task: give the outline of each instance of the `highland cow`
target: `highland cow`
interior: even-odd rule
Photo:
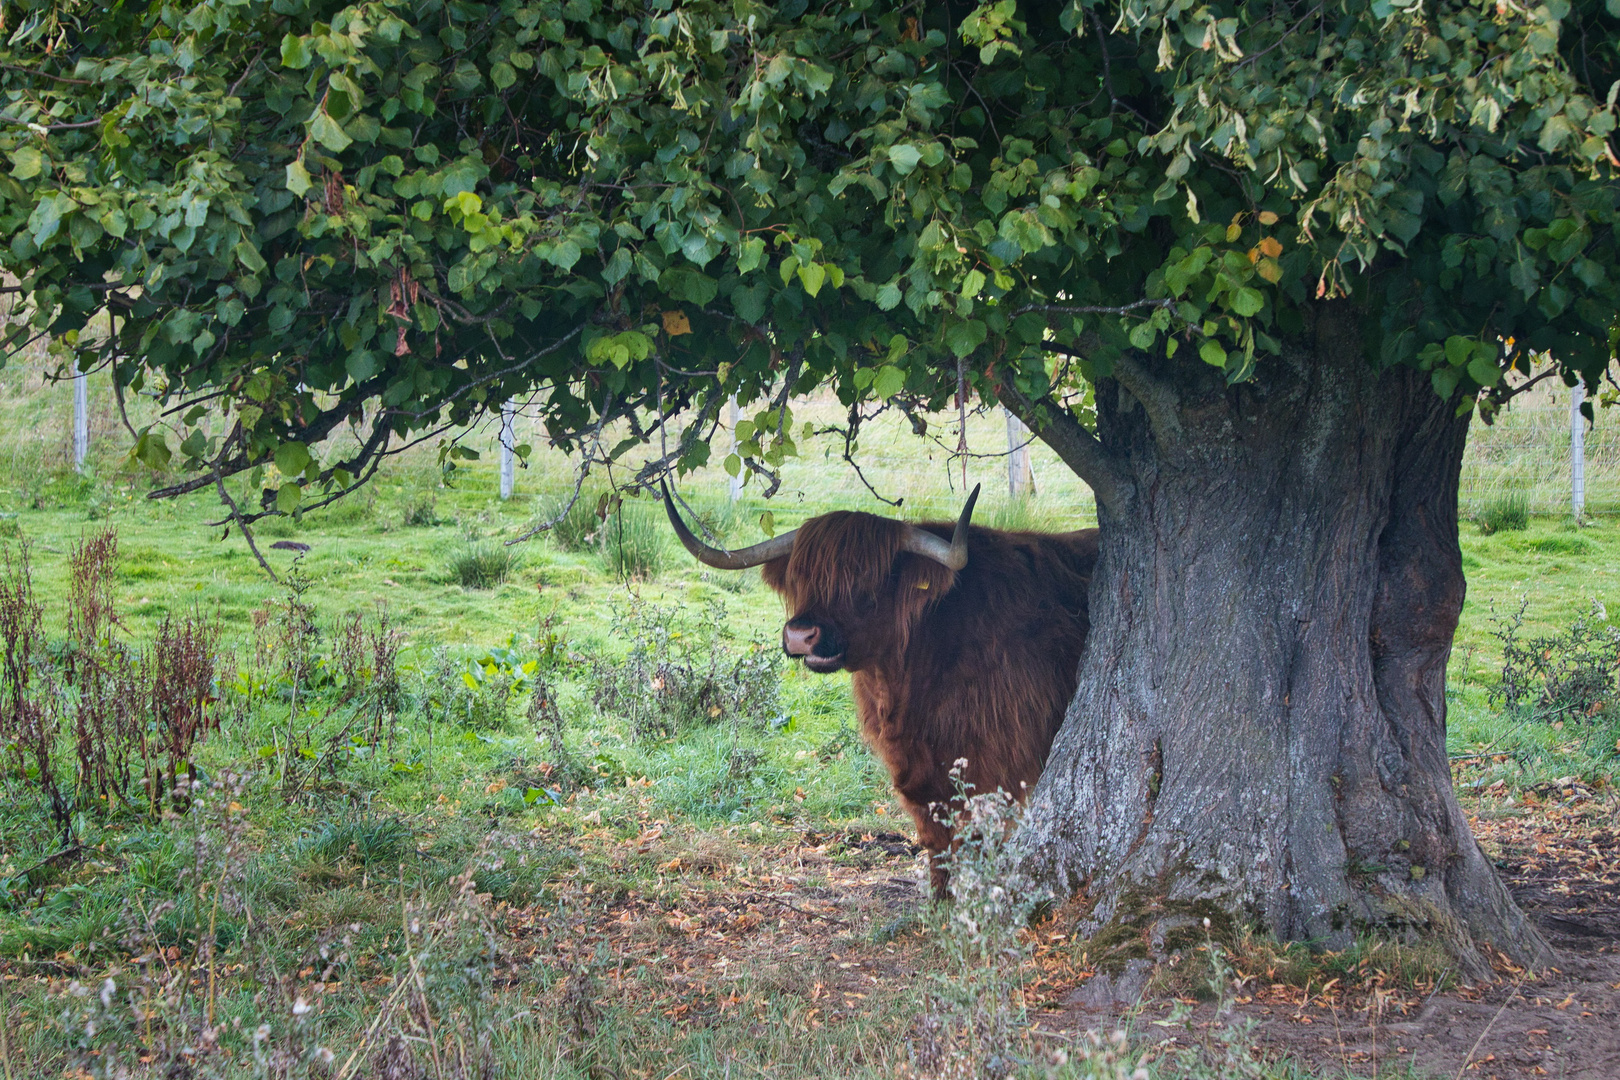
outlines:
[[[783,650],[814,672],[850,671],[862,735],[888,768],[894,788],[916,823],[919,842],[929,851],[933,892],[943,897],[949,877],[937,857],[952,846],[952,808],[961,804],[951,771],[958,758],[967,760],[960,777],[974,794],[1003,790],[1022,801],[1037,781],[1077,683],[1078,661],[1088,633],[1088,585],[1098,550],[1097,529],[1051,534],[997,530],[970,525],[977,487],[956,522],[910,524],[859,512],[834,512],[810,519],[794,530],[743,550],[727,551],[706,546],[684,525],[666,491],[665,506],[679,539],[699,561],[726,570],[761,565],[763,580],[782,597],[789,616],[782,632]]]

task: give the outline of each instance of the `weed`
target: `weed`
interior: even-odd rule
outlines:
[[[1594,600],[1587,616],[1578,617],[1566,631],[1525,640],[1520,637],[1528,601],[1523,601],[1517,613],[1507,618],[1493,617],[1493,634],[1503,647],[1500,683],[1488,691],[1489,701],[1515,709],[1532,708],[1540,719],[1591,717],[1615,701],[1620,685],[1620,628],[1611,624],[1603,606]]]
[[[594,664],[595,707],[625,718],[635,733],[644,737],[671,735],[693,726],[726,719],[740,726],[762,727],[779,714],[780,652],[757,640],[738,646],[733,641],[724,604],[713,600],[697,619],[683,619],[679,608],[636,599],[615,614],[615,629],[630,648],[624,660],[600,659]]]
[[[932,1078],[1000,1078],[1012,1075],[1029,1056],[1024,1026],[1021,966],[1027,949],[1019,933],[1045,894],[1023,875],[1008,841],[1022,810],[1005,791],[969,795],[959,775],[966,762],[958,760],[952,774],[963,802],[960,812],[939,811],[956,826],[958,845],[942,860],[950,871],[951,904],[935,906],[930,918],[947,958],[946,970],[935,973],[910,1044],[911,1060],[918,1076]]]
[[[8,546],[4,551],[0,583],[0,644],[5,652],[0,662],[0,752],[14,759],[21,774],[45,796],[52,820],[62,832],[64,847],[72,838],[72,802],[57,777],[55,754],[59,725],[56,688],[52,684],[42,623],[43,608],[35,597],[29,547],[25,540],[15,550]]]
[[[1487,536],[1502,531],[1521,531],[1527,528],[1529,520],[1529,500],[1528,493],[1515,485],[1497,493],[1476,512],[1474,519],[1481,533]]]
[[[521,557],[512,549],[503,545],[475,541],[452,555],[448,563],[450,579],[465,588],[490,589],[504,583],[521,564]]]
[[[155,640],[142,660],[141,671],[145,699],[146,737],[143,747],[148,807],[157,814],[166,788],[175,809],[184,809],[185,791],[178,779],[182,767],[193,781],[197,774],[191,759],[193,746],[219,721],[212,709],[218,628],[198,614],[175,621],[165,618]]]

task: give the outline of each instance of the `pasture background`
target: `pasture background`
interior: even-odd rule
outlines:
[[[411,953],[410,918],[454,928],[464,874],[504,944],[477,946],[447,929],[433,941],[459,964],[482,948],[500,953],[484,980],[449,975],[443,1008],[514,1076],[663,1075],[682,1062],[692,1076],[729,1076],[733,1063],[773,1075],[894,1075],[907,1059],[900,1032],[929,1011],[920,986],[950,976],[948,952],[906,891],[920,867],[897,834],[911,835],[880,769],[854,736],[846,679],[782,669],[779,714],[762,726],[719,720],[652,738],[592,702],[594,680],[651,631],[647,607],[675,609],[677,633],[723,635],[733,649],[774,648],[782,608],[753,571],[735,575],[699,567],[672,541],[656,503],[631,500],[621,520],[649,573],[620,573],[596,550],[571,550],[551,536],[502,546],[561,505],[573,485],[572,465],[523,417],[515,440],[536,446],[510,501],[498,500],[493,424],[463,435],[483,456],[444,485],[432,446],[396,458],[367,490],[330,510],[260,525],[258,543],[280,572],[293,558],[267,545],[284,538],[310,545],[300,564],[327,648],[340,618],[382,606],[406,637],[401,657],[411,693],[453,692],[467,663],[504,646],[527,658],[549,646],[570,755],[589,772],[560,805],[525,802],[557,755],[514,698],[500,721],[478,729],[429,706],[400,717],[397,742],[288,802],[269,785],[266,749],[288,723],[286,706],[268,699],[228,723],[195,755],[210,775],[241,774],[248,824],[233,931],[219,941],[243,974],[223,980],[216,1062],[269,1075],[323,1075],[316,1049],[383,1051],[364,1039]],[[1471,810],[1482,817],[1519,814],[1527,792],[1567,784],[1612,793],[1614,718],[1567,730],[1499,711],[1486,699],[1501,666],[1493,619],[1525,608],[1525,634],[1552,633],[1620,596],[1620,438],[1607,414],[1587,437],[1587,522],[1578,530],[1568,514],[1568,395],[1561,387],[1530,392],[1492,426],[1474,425],[1462,480],[1465,518],[1518,491],[1530,501],[1530,527],[1486,535],[1465,521],[1462,542],[1469,593],[1452,660],[1450,745]],[[67,467],[72,393],[41,355],[0,372],[0,544],[29,539],[49,635],[63,633],[69,552],[78,539],[111,525],[119,533],[118,600],[128,641],[148,641],[163,618],[206,612],[245,670],[254,664],[255,628],[284,598],[235,534],[222,542],[212,494],[155,504],[144,497],[154,478],[124,459],[128,441],[104,378],[92,382],[91,467],[81,476]],[[133,958],[186,954],[200,929],[194,911],[158,943],[130,940],[134,913],[167,903],[183,910],[206,822],[85,821],[82,853],[69,865],[39,869],[59,840],[19,777],[8,771],[0,825],[0,967],[10,1004],[7,1058],[83,1069],[91,1060],[70,985],[145,971]],[[762,540],[761,513],[769,509],[779,530],[836,507],[924,518],[954,518],[963,497],[955,415],[943,415],[920,440],[900,416],[883,416],[862,433],[859,460],[872,486],[904,507],[884,507],[841,460],[837,435],[803,438],[775,499],[760,500],[757,478],[729,505],[722,431],[708,469],[683,481],[682,493],[729,544]],[[1096,523],[1087,490],[1039,442],[1031,446],[1038,494],[1016,501],[1006,494],[1005,422],[997,410],[969,421],[967,483],[985,484],[975,521],[1006,527],[1073,529]],[[1056,937],[1034,943],[1036,988],[1093,962]],[[516,553],[507,579],[486,589],[461,585],[461,564],[502,550]],[[794,402],[794,427],[843,423],[835,400]],[[291,1057],[277,1067],[250,1036],[262,1022]],[[343,717],[317,709],[297,721],[328,735]],[[587,479],[583,507],[607,490],[617,471]],[[778,935],[765,950],[743,943],[759,921]],[[150,402],[129,402],[137,426],[152,416]],[[319,1007],[289,1019],[287,1002],[307,999]],[[1442,977],[1418,962],[1407,984]],[[435,1057],[432,1076],[458,1075]]]

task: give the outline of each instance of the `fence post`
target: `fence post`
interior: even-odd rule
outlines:
[[[1571,392],[1571,503],[1573,516],[1578,523],[1584,513],[1585,495],[1584,460],[1584,441],[1585,419],[1581,412],[1581,407],[1585,397],[1584,381],[1578,380]]]
[[[499,437],[500,449],[499,467],[500,483],[500,498],[505,501],[511,498],[514,490],[515,478],[514,428],[515,408],[511,401],[502,405]]]
[[[738,442],[736,432],[740,417],[740,410],[736,395],[732,394],[729,398],[727,403],[730,432],[730,453],[736,454]],[[729,500],[733,505],[739,500],[742,491],[744,478],[744,470],[739,468],[738,475],[729,478],[728,489]]]
[[[79,371],[73,378],[74,400],[74,423],[72,448],[74,470],[82,472],[87,458],[89,442],[88,429],[88,374]]]
[[[1028,444],[1030,436],[1029,429],[1012,413],[1003,407],[1006,422],[1008,445],[1008,472],[1009,494],[1014,498],[1035,493],[1034,479]]]

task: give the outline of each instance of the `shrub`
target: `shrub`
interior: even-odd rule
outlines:
[[[780,712],[780,649],[759,640],[737,644],[731,633],[724,603],[711,601],[696,618],[683,619],[679,607],[633,599],[627,609],[614,613],[615,634],[628,643],[629,653],[623,660],[602,658],[594,663],[595,708],[622,716],[638,736],[672,735],[692,726],[726,720],[746,726],[763,727]]]
[[[1496,494],[1475,513],[1475,521],[1482,534],[1489,535],[1502,531],[1521,531],[1527,528],[1529,519],[1529,496],[1522,488],[1511,488]]]
[[[1511,618],[1493,618],[1493,635],[1502,643],[1502,666],[1499,684],[1487,692],[1490,702],[1514,708],[1532,707],[1545,718],[1591,716],[1615,701],[1620,689],[1620,628],[1611,624],[1603,606],[1594,600],[1588,615],[1576,619],[1568,630],[1524,640],[1520,637],[1527,600]]]
[[[505,582],[520,565],[520,558],[514,550],[498,543],[476,542],[456,553],[450,558],[449,569],[451,579],[465,588],[484,589],[493,588]]]

